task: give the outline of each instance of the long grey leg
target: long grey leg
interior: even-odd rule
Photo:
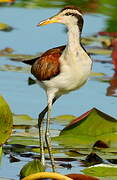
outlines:
[[[51,162],[53,172],[55,172],[55,168],[54,159],[52,153],[51,141],[50,134],[50,117],[52,105],[51,101],[48,105],[48,111],[47,116],[46,127],[45,138],[48,150]]]
[[[40,156],[42,164],[45,166],[45,162],[44,147],[44,136],[43,123],[44,117],[48,109],[48,107],[47,107],[39,114],[38,121],[39,135],[40,149]]]
[[[44,132],[43,123],[44,117],[46,113],[48,110],[48,106],[46,106],[43,111],[39,114],[38,121],[39,135],[40,148],[40,152],[41,160],[42,163],[45,167],[45,161],[44,146],[44,140],[45,136],[44,138]],[[54,98],[52,102],[52,104],[58,99],[56,98]]]

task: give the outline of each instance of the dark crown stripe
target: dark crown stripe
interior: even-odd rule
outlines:
[[[77,20],[77,24],[81,33],[83,26],[83,21],[84,23],[81,10],[77,7],[73,6],[66,6],[59,12],[62,12],[63,13],[64,11],[64,16],[72,16],[76,18],[77,18],[78,22]]]
[[[67,16],[72,16],[78,19],[78,24],[77,22],[80,32],[82,31],[83,23],[84,22],[82,16],[80,14],[68,12],[64,15]]]
[[[61,10],[60,12],[64,12],[63,11],[71,9],[72,10],[76,10],[80,13],[82,14],[81,10],[77,7],[75,6],[66,6],[62,9]]]

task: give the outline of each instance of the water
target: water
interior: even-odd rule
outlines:
[[[14,27],[15,28],[12,32],[8,33],[4,32],[0,32],[1,36],[1,42],[0,49],[7,47],[12,47],[15,52],[13,53],[35,54],[39,52],[42,52],[50,48],[58,46],[66,43],[66,35],[64,31],[64,26],[57,24],[53,24],[40,28],[36,26],[37,23],[46,18],[58,12],[58,9],[34,9],[6,8],[0,9],[1,22],[4,22]],[[28,87],[27,83],[27,79],[30,75],[28,74],[9,72],[0,72],[2,77],[1,80],[1,87],[0,92],[5,98],[8,102],[11,108],[14,113],[25,113],[30,115],[35,118],[40,109],[44,107],[46,103],[46,98],[44,93],[42,89],[36,85]],[[69,112],[72,114],[77,115],[82,113],[93,107],[99,107],[100,103],[95,100],[95,102],[89,102],[87,98],[91,98],[95,92],[91,92],[91,97],[87,93],[89,87],[91,83],[90,80],[84,88],[78,91],[72,93],[61,98],[58,103],[57,102],[53,111],[54,116],[61,114],[65,114]],[[103,30],[106,19],[105,16],[87,14],[85,17],[85,23],[83,32],[82,36],[87,36],[93,34],[95,34],[100,31]],[[1,57],[0,64],[13,64],[15,65],[26,66],[20,63],[9,62],[5,57],[3,62]],[[93,66],[93,71],[99,72],[100,68],[102,68],[101,72],[104,72],[102,65],[98,64]],[[98,95],[99,89],[105,89],[100,87],[96,91]],[[100,86],[107,86],[107,84],[100,84]],[[105,99],[105,92],[102,94]],[[88,26],[89,22],[92,22],[90,26]],[[100,98],[96,96],[97,101]],[[116,116],[112,110],[112,114]],[[81,93],[84,93],[82,98]],[[108,102],[109,97],[106,97]],[[106,110],[103,105],[103,110]]]
[[[8,24],[14,27],[13,31],[8,33],[0,31],[0,50],[6,47],[10,47],[14,49],[14,53],[29,54],[35,54],[44,51],[53,47],[61,45],[66,43],[66,36],[64,26],[59,24],[53,24],[40,28],[35,26],[42,20],[53,15],[60,10],[54,8],[50,9],[48,8],[46,9],[42,8],[38,9],[11,8],[5,8],[1,7],[0,10],[0,21]],[[33,77],[34,76],[25,73],[13,72],[0,72],[0,93],[6,100],[10,106],[12,111],[17,114],[27,114],[33,117],[33,118],[37,118],[38,113],[43,109],[46,104],[46,97],[44,92],[38,85],[28,86],[27,80],[29,76]],[[70,114],[78,116],[92,108],[95,107],[107,113],[116,118],[117,117],[116,104],[116,98],[111,96],[106,96],[107,89],[109,85],[108,83],[103,83],[96,81],[92,78],[90,78],[87,84],[82,88],[67,95],[60,98],[57,103],[53,106],[52,116],[55,116],[65,114]],[[82,36],[87,36],[92,35],[104,30],[108,17],[104,15],[96,14],[84,14],[85,23]],[[15,163],[9,163],[8,157],[4,155],[2,161],[1,166],[0,177],[19,179],[18,175],[21,168],[26,162],[27,160],[23,159],[22,161]],[[94,63],[93,68],[93,72],[102,72],[112,76],[114,72],[113,69],[113,65],[109,64]],[[22,66],[26,66],[25,64],[8,61],[10,59],[1,57],[0,60],[0,65],[7,64]],[[80,172],[81,167],[75,162],[74,166],[72,171],[76,172]],[[63,173],[70,173],[70,170],[61,169],[60,172]],[[91,57],[95,59],[95,55]],[[100,55],[98,58],[102,58]],[[7,168],[7,174],[5,173]]]

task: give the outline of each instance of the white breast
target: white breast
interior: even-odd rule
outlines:
[[[60,74],[50,80],[44,81],[41,84],[41,85],[44,89],[50,93],[51,92],[53,93],[54,91],[55,96],[57,96],[68,93],[71,91],[78,89],[83,85],[84,85],[88,78],[90,74],[92,61],[85,51],[81,48],[80,53],[79,53],[75,55],[71,53],[73,52],[66,53],[66,49],[65,48],[64,52],[60,58],[61,66],[61,70]]]

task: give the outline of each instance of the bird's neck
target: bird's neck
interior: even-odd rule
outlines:
[[[81,32],[79,30],[78,25],[71,25],[69,26],[68,27],[68,42],[67,46],[69,50],[76,51],[80,46],[81,48]]]

